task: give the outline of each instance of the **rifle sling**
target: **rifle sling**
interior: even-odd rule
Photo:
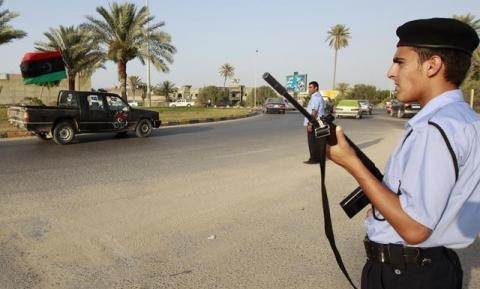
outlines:
[[[331,248],[333,252],[337,263],[340,269],[343,273],[353,288],[358,289],[353,283],[346,269],[341,256],[336,246],[334,234],[333,227],[331,219],[329,203],[325,183],[326,152],[327,137],[322,137],[324,138],[316,139],[320,148],[320,153],[319,157],[320,161],[321,181],[321,185],[322,201],[324,221],[325,234],[329,242]]]

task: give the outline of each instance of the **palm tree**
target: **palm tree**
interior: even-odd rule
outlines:
[[[472,62],[470,70],[470,74],[469,79],[478,80],[480,80],[480,48],[477,48],[474,52],[472,58]]]
[[[151,16],[147,7],[143,6],[138,10],[135,4],[131,3],[123,3],[119,4],[114,2],[109,6],[110,11],[102,7],[97,7],[96,10],[101,17],[100,20],[91,16],[87,16],[88,23],[82,25],[93,32],[97,39],[99,39],[106,49],[107,58],[117,64],[122,97],[126,100],[127,64],[132,59],[138,58],[143,65],[146,59],[150,60],[157,70],[167,73],[169,69],[167,63],[173,63],[173,55],[177,50],[171,43],[171,36],[167,33],[159,30],[165,24],[164,22],[152,23],[154,16]]]
[[[219,70],[220,75],[224,78],[224,90],[226,94],[226,83],[227,79],[231,78],[234,76],[234,72],[235,68],[231,65],[227,63],[221,66]]]
[[[139,88],[139,87],[142,82],[140,77],[135,75],[131,75],[133,76],[129,76],[128,79],[132,93],[135,101],[135,97],[136,89]]]
[[[333,89],[335,89],[336,76],[337,56],[338,50],[348,46],[348,41],[351,37],[350,35],[349,28],[345,27],[346,26],[342,24],[338,24],[334,26],[329,29],[328,34],[326,41],[329,41],[329,45],[330,47],[335,49],[335,59],[334,63],[333,82]]]
[[[475,16],[469,13],[466,15],[453,15],[453,18],[457,20],[461,21],[471,26],[477,33],[478,34],[480,34],[480,19],[475,19]]]
[[[46,42],[35,42],[36,49],[40,51],[53,51],[57,50],[61,51],[63,60],[67,70],[69,89],[71,90],[75,90],[75,82],[76,76],[91,76],[96,69],[100,68],[104,68],[103,64],[105,55],[100,49],[98,43],[89,32],[79,27],[69,26],[65,27],[60,25],[59,28],[54,29],[50,27],[49,31],[44,33],[45,37],[49,40]]]
[[[339,93],[340,98],[344,98],[347,93],[349,89],[349,84],[344,82],[342,82],[337,84],[337,88],[336,89]]]
[[[472,62],[468,79],[479,80],[480,80],[480,48],[477,48],[474,52],[472,56]],[[475,16],[469,13],[466,15],[453,15],[453,18],[463,22],[469,25],[480,35],[480,19],[475,19]]]
[[[17,17],[20,14],[13,12],[8,11],[10,10],[2,10],[4,11],[0,11],[0,45],[6,43],[7,43],[14,39],[19,39],[24,37],[27,35],[24,31],[15,29],[12,26],[8,25],[8,22]],[[4,0],[0,0],[0,6],[2,6]]]
[[[159,84],[158,86],[158,90],[161,95],[165,95],[168,102],[170,99],[170,94],[176,91],[175,86],[175,85],[173,82],[166,80]]]

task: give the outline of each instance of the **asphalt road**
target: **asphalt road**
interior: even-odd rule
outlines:
[[[0,140],[0,289],[56,288],[75,289],[110,288],[350,288],[336,265],[323,232],[318,166],[303,164],[308,150],[301,116],[293,111],[284,115],[261,115],[247,119],[157,129],[151,138],[117,138],[112,134],[81,135],[73,145],[62,146],[32,138]],[[361,241],[364,235],[363,212],[350,221],[336,204],[356,186],[354,180],[330,161],[327,165],[327,182],[337,242],[348,269],[357,285],[365,257]],[[338,120],[350,137],[383,169],[388,155],[403,133],[404,120],[392,119],[378,112],[361,120],[349,119]],[[466,288],[480,288],[480,246],[479,242],[460,253],[464,266]]]

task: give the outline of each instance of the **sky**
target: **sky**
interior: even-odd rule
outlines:
[[[160,72],[151,67],[151,84],[156,85],[166,80],[172,81],[176,86],[191,85],[196,88],[211,85],[223,86],[223,79],[219,73],[220,66],[229,62],[235,69],[235,76],[244,86],[266,85],[261,76],[265,72],[269,72],[285,85],[286,76],[295,72],[308,75],[308,81],[317,80],[321,89],[331,89],[333,79],[334,50],[327,45],[327,31],[337,24],[343,24],[350,29],[351,38],[347,47],[338,51],[336,82],[345,82],[349,84],[370,84],[382,89],[393,89],[393,84],[386,76],[398,39],[395,34],[396,28],[404,22],[419,18],[448,17],[470,13],[480,19],[480,0],[407,0],[399,1],[377,0],[337,0],[333,1],[315,0],[206,0],[202,1],[186,0],[149,0],[149,7],[155,22],[165,21],[162,30],[170,34],[177,51],[168,73]],[[23,54],[34,50],[34,42],[47,40],[43,33],[60,26],[78,25],[85,22],[87,14],[99,18],[96,7],[107,7],[114,1],[88,0],[76,1],[54,0],[5,0],[0,10],[8,9],[21,14],[9,24],[28,33],[26,37],[0,46],[0,73],[20,73],[19,65]],[[109,60],[105,69],[96,71],[92,77],[92,88],[107,88],[119,85],[116,65]],[[146,68],[137,59],[127,63],[127,74],[140,76],[146,83]],[[139,6],[145,5],[146,0],[129,0]]]

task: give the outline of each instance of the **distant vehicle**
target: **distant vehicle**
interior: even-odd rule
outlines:
[[[335,116],[338,118],[346,116],[347,117],[354,117],[358,119],[362,119],[362,114],[359,100],[349,99],[343,99],[345,100],[340,100],[336,107],[335,108]]]
[[[39,138],[44,140],[53,139],[58,144],[68,144],[73,140],[76,134],[96,132],[116,132],[120,134],[125,134],[130,131],[134,131],[138,137],[147,137],[151,135],[152,131],[152,127],[158,128],[161,124],[158,112],[131,108],[120,96],[115,94],[98,92],[84,91],[73,91],[61,90],[58,95],[57,106],[37,106],[17,105],[9,107],[7,112],[9,121],[14,127],[23,128],[34,133]]]
[[[370,116],[372,113],[373,107],[369,101],[367,100],[361,100],[359,101],[360,105],[362,114],[363,113],[368,113]]]
[[[387,101],[385,104],[385,109],[388,114],[390,114],[391,110],[391,105],[392,105],[391,101]]]
[[[333,114],[334,110],[334,102],[328,97],[323,97],[325,106],[325,114]]]
[[[195,105],[195,103],[194,101],[190,101],[186,99],[179,99],[174,102],[170,102],[169,105],[169,107],[190,107]]]
[[[283,98],[267,98],[264,104],[263,108],[263,112],[266,113],[278,113],[285,114],[286,107]]]
[[[400,101],[396,99],[392,100],[391,105],[390,116],[400,118],[408,116],[414,116],[421,108],[420,104],[416,102],[406,103]]]
[[[129,102],[128,100],[128,104],[132,107],[138,107],[139,106],[138,102],[134,100],[130,100]]]
[[[283,98],[284,103],[285,105],[285,109],[288,110],[296,110],[295,106],[288,101],[287,99]]]

